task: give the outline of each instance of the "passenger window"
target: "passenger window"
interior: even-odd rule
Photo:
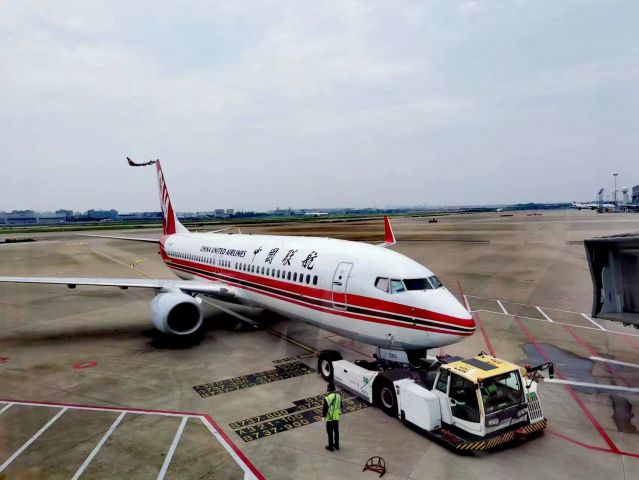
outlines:
[[[317,275],[313,276],[313,285],[317,285],[318,279]]]
[[[290,282],[291,278],[291,273],[289,270],[287,273],[287,280],[289,280]]]
[[[307,274],[306,277],[306,284],[310,284],[310,278],[311,278],[310,274]]]
[[[262,266],[261,269],[261,274],[264,275],[265,271],[265,267]]]
[[[279,278],[280,278],[280,272],[279,268],[276,272],[276,277]]]
[[[385,292],[388,292],[389,284],[389,280],[388,278],[378,277],[375,283],[375,287]]]
[[[455,406],[451,400],[451,412],[454,417],[472,422],[479,422],[480,418],[477,396],[477,391],[474,384],[468,380],[455,374],[451,375],[450,393],[449,396],[456,404]]]
[[[266,269],[266,275],[269,276],[270,276],[270,269],[268,266]]]
[[[401,280],[393,279],[391,279],[391,294],[397,293],[401,292],[405,290],[403,283]]]
[[[304,274],[302,273],[300,273],[299,277],[299,281],[300,283],[304,283]]]
[[[443,370],[440,375],[438,382],[437,381],[436,389],[444,393],[447,393],[447,389],[449,373],[448,370]]]
[[[297,280],[297,272],[294,272],[293,275],[293,281],[296,282]]]

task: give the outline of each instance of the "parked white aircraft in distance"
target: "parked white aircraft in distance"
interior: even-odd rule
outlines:
[[[201,330],[203,322],[200,294],[228,302],[264,308],[289,318],[305,322],[347,337],[406,355],[407,350],[415,354],[427,349],[452,344],[474,333],[476,326],[472,316],[428,268],[401,254],[386,248],[396,242],[388,218],[384,217],[385,243],[377,245],[327,238],[213,233],[191,233],[179,222],[171,202],[159,160],[154,162],[157,172],[162,212],[163,235],[158,239],[92,235],[99,237],[157,243],[162,260],[182,280],[65,277],[0,277],[0,282],[64,284],[71,288],[81,285],[148,288],[157,293],[151,302],[151,321],[155,328],[164,333],[179,336],[189,336]],[[128,159],[131,166],[143,165]]]
[[[600,207],[598,203],[582,203],[574,201],[572,203],[572,208],[579,210],[584,209],[596,210]],[[604,209],[614,209],[616,205],[609,203],[602,203],[601,206]]]
[[[306,212],[305,215],[308,216],[320,217],[321,216],[327,216],[328,214],[328,212],[320,212],[317,211],[313,212]]]

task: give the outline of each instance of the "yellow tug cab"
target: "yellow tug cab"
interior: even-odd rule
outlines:
[[[547,424],[537,394],[537,382],[527,377],[529,372],[524,368],[510,362],[485,354],[481,354],[474,357],[442,364],[439,369],[432,391],[439,397],[442,410],[442,427],[438,437],[459,449],[466,450],[487,450],[515,440],[522,440],[530,434],[543,430]],[[450,416],[446,407],[447,402],[450,406]]]

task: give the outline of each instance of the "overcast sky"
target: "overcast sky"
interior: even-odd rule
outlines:
[[[639,184],[639,5],[637,1],[586,0],[402,1],[223,2],[7,0],[0,3],[0,209],[115,208],[122,211],[159,210],[154,170],[126,166],[126,155],[139,161],[161,158],[174,205],[179,212],[218,208],[257,209],[314,207],[508,203],[512,202],[590,200],[601,186],[612,191],[612,172],[619,172],[619,186]]]

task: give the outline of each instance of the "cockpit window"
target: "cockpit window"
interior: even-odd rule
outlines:
[[[436,276],[432,276],[428,278],[432,286],[436,289],[442,287],[443,285],[440,281]]]
[[[404,285],[402,281],[397,279],[392,279],[391,282],[391,291],[390,291],[392,294],[401,292],[405,290],[405,289]]]
[[[404,279],[404,283],[407,290],[423,290],[432,289],[433,287],[429,281],[425,278],[420,278],[418,279]]]
[[[375,287],[385,292],[388,292],[389,284],[389,280],[388,278],[378,277],[375,283]]]

